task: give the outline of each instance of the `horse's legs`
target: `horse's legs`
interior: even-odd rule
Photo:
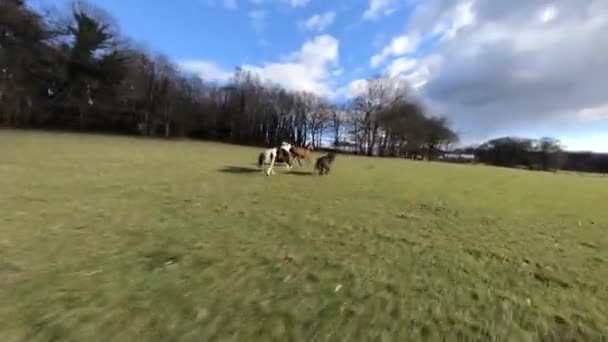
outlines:
[[[266,174],[269,175],[270,175],[270,173],[274,174],[274,170],[273,167],[275,162],[276,156],[276,154],[272,154],[271,157],[270,165],[268,169]]]
[[[300,167],[302,166],[302,164],[299,157],[296,157],[296,161],[297,160]]]

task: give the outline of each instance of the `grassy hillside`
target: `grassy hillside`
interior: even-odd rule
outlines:
[[[570,336],[580,340],[606,340],[608,333],[608,177],[541,173],[486,167],[358,157],[339,155],[328,178],[309,175],[313,165],[295,169],[290,175],[279,165],[275,176],[265,177],[254,165],[259,150],[211,143],[162,141],[80,135],[0,131],[0,341],[88,341],[317,340],[434,340],[443,337],[507,341],[556,340]]]

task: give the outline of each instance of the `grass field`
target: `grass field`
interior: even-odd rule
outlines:
[[[259,149],[209,143],[7,131],[0,130],[0,341],[288,341],[349,341],[466,340],[495,341],[607,341],[608,333],[608,177],[533,172],[486,167],[358,157],[339,155],[328,177],[309,176],[313,165],[297,168],[290,175],[279,165],[275,176],[265,177],[254,165]]]

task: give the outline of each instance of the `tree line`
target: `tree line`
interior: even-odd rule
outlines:
[[[503,137],[490,140],[480,145],[457,149],[452,151],[452,155],[460,155],[465,154],[474,155],[474,160],[467,160],[497,166],[549,171],[565,170],[601,173],[608,173],[608,154],[595,153],[587,151],[576,152],[566,151],[561,141],[551,137],[543,137],[539,139],[535,139],[516,137]]]
[[[166,137],[187,137],[256,145],[275,145],[285,140],[301,145],[310,142],[319,147],[324,137],[330,136],[333,146],[348,146],[353,152],[370,155],[388,155],[399,156],[425,153],[430,156],[432,152],[458,141],[458,137],[443,117],[431,116],[413,96],[407,84],[400,80],[386,77],[378,77],[368,80],[367,85],[359,95],[343,103],[333,103],[324,97],[304,91],[290,91],[264,80],[252,72],[237,68],[229,81],[221,84],[209,81],[181,70],[166,57],[145,51],[117,33],[111,17],[98,8],[80,3],[75,4],[70,13],[44,15],[31,9],[24,0],[0,0],[0,123],[6,126],[91,131]]]
[[[492,165],[508,167],[521,167],[529,169],[556,170],[563,166],[563,147],[560,140],[550,137],[545,137],[538,139],[534,139],[514,137],[504,137],[493,139],[486,142],[475,149],[474,154],[479,161]]]

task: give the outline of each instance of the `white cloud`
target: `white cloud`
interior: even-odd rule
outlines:
[[[416,70],[399,75],[398,77],[406,81],[409,87],[414,90],[418,90],[426,84],[428,80],[428,73],[423,69],[419,69],[421,70]]]
[[[474,3],[469,1],[465,2],[462,2],[456,5],[451,11],[447,12],[443,18],[437,24],[434,29],[434,33],[442,33],[443,37],[452,38],[462,29],[472,25],[475,23],[476,16],[473,7]]]
[[[417,44],[418,38],[414,39],[407,35],[401,35],[393,38],[389,44],[383,48],[381,52],[373,56],[370,61],[370,65],[373,67],[377,67],[382,63],[389,57],[395,57],[416,51]]]
[[[538,20],[544,23],[550,22],[551,21],[557,17],[559,13],[559,11],[555,6],[551,5],[549,5],[544,8],[537,14]]]
[[[288,90],[301,91],[307,91],[322,96],[332,97],[337,95],[332,83],[332,77],[338,76],[342,71],[338,64],[339,52],[339,40],[329,35],[323,34],[305,42],[300,49],[291,53],[283,61],[267,63],[261,66],[253,65],[241,65],[242,69],[254,72],[264,80],[278,84]],[[227,80],[232,76],[232,72],[223,70],[213,63],[206,61],[183,61],[178,64],[184,69],[196,73],[206,80]]]
[[[368,89],[369,81],[365,79],[356,79],[349,83],[345,90],[345,94],[347,98],[352,98],[360,95],[365,93]],[[390,83],[383,83],[388,86],[389,86],[388,90],[395,93],[401,93],[410,89],[410,84],[405,79],[401,78],[393,78]]]
[[[608,125],[608,106],[606,102],[605,81],[608,77],[608,1],[590,0],[518,0],[506,1],[484,0],[426,0],[417,2],[404,31],[386,42],[369,61],[371,65],[391,75],[407,81],[434,114],[448,115],[455,129],[463,134],[463,140],[482,140],[511,132],[529,132],[543,126],[543,132],[579,130]],[[303,44],[301,48],[282,59],[260,65],[250,65],[244,67],[259,72],[261,76],[292,90],[306,90],[329,96],[342,95],[352,97],[365,89],[366,80],[356,79],[342,87],[337,87],[335,81],[343,72],[338,63],[339,42],[330,35],[321,35]],[[378,18],[394,9],[396,1],[370,1],[368,19]],[[229,74],[211,64],[195,65],[206,78],[226,79]],[[288,5],[290,0],[264,0]],[[351,77],[358,71],[348,68],[345,74]],[[422,45],[425,51],[417,51]]]
[[[214,63],[209,61],[191,60],[186,60],[178,62],[179,67],[183,69],[196,74],[203,79],[206,80],[222,82],[228,81],[232,75],[232,72],[226,71]]]
[[[309,2],[311,0],[287,0],[290,6],[295,7],[301,7],[306,6]]]
[[[220,6],[228,9],[232,9],[233,10],[238,9],[238,1],[240,0],[204,0],[205,3],[210,6]]]
[[[417,66],[416,60],[411,58],[405,57],[401,57],[396,59],[387,67],[385,71],[389,77],[395,77],[401,75]]]
[[[417,57],[416,67],[399,75],[414,84],[420,84],[420,92],[433,111],[450,116],[455,128],[465,133],[469,139],[484,138],[499,134],[546,127],[556,132],[587,129],[600,123],[608,124],[608,106],[603,85],[608,77],[608,2],[593,0],[517,0],[501,2],[492,0],[429,0],[419,5],[412,14],[404,35],[418,35],[424,39],[434,34],[440,37],[429,56]],[[375,59],[372,64],[377,65],[394,56],[388,46]],[[389,65],[398,69],[399,58]]]
[[[222,0],[222,5],[227,8],[232,9],[237,9],[238,7],[238,5],[237,0]]]
[[[331,67],[338,67],[339,51],[339,41],[335,38],[327,34],[323,34],[305,42],[299,50],[289,54],[285,61],[279,62],[266,63],[262,66],[246,65],[241,66],[246,70],[249,70],[258,74],[264,79],[278,84],[289,90],[299,90],[308,91],[322,96],[326,96],[330,97],[335,95],[331,82]]]
[[[346,90],[346,93],[347,97],[352,98],[360,95],[364,93],[367,89],[367,80],[363,79],[357,79],[352,81],[351,81]]]
[[[267,15],[267,12],[264,10],[253,10],[249,12],[249,16],[252,22],[252,24],[255,30],[259,32],[260,31],[264,28]]]
[[[581,119],[587,121],[592,121],[594,122],[603,120],[608,119],[608,103],[593,107],[584,108],[578,111],[577,116]],[[608,142],[608,134],[606,138]]]
[[[330,35],[324,34],[304,42],[300,49],[289,54],[283,61],[266,63],[262,66],[254,65],[241,65],[242,69],[254,72],[264,80],[272,82],[281,86],[288,90],[299,91],[307,91],[322,96],[333,97],[339,94],[334,90],[332,78],[341,74],[343,70],[339,66],[339,41]],[[222,69],[212,62],[204,61],[185,60],[178,63],[181,68],[197,74],[205,80],[224,81],[229,80],[233,73]]]
[[[394,12],[396,8],[394,0],[369,0],[368,8],[366,10],[363,15],[363,20],[373,20],[377,19],[381,16],[389,15]]]
[[[330,25],[333,23],[336,14],[332,10],[324,13],[318,14],[312,16],[306,20],[299,23],[299,25],[302,29],[309,30],[323,31]]]
[[[334,69],[331,73],[331,75],[337,77],[342,75],[344,71],[344,69],[342,68],[336,68],[338,69]]]
[[[488,1],[486,0],[478,0],[474,1],[466,0],[428,0],[426,1],[420,1],[416,6],[407,24],[408,32],[421,32],[444,35],[453,35],[459,30],[475,23],[476,17],[475,7],[479,4],[475,1]],[[503,7],[507,7],[510,5],[505,3]],[[521,3],[523,0],[513,0]],[[529,0],[532,2],[537,0]]]
[[[292,7],[303,7],[307,5],[310,1],[311,0],[249,0],[252,4],[256,5],[260,5],[264,3],[279,3],[286,4]]]

